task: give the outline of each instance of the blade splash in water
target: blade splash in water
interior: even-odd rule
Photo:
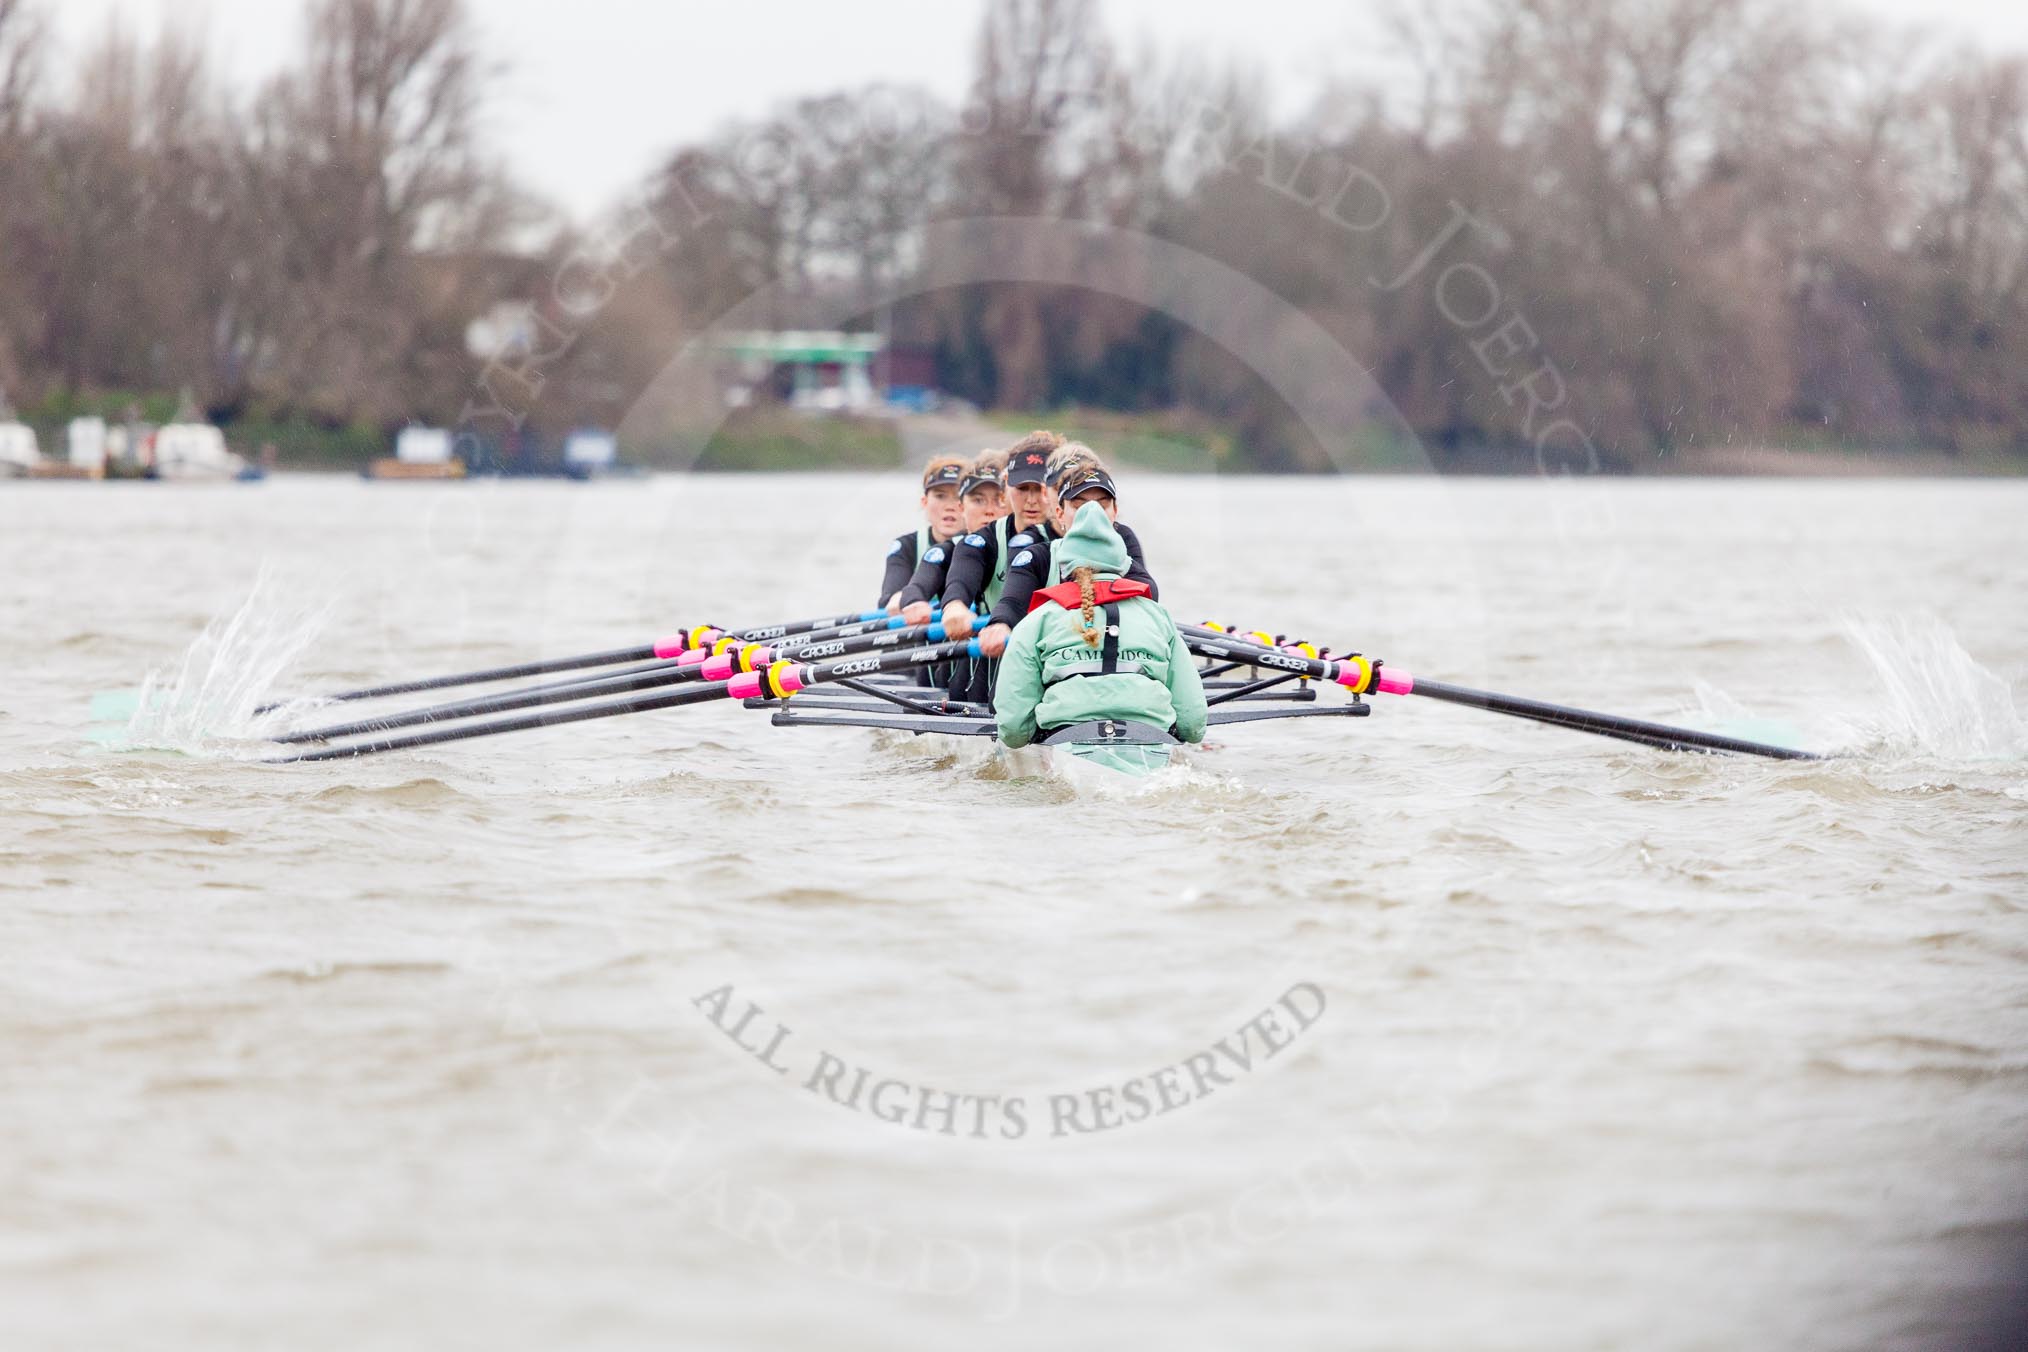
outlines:
[[[280,678],[317,639],[328,617],[329,605],[303,603],[280,591],[263,567],[245,600],[231,615],[211,621],[174,666],[151,668],[139,689],[132,716],[114,745],[121,749],[158,749],[189,750],[224,740],[258,739],[261,721],[254,713]]]
[[[1873,669],[1882,694],[1860,724],[1868,742],[1894,752],[1958,760],[2017,758],[2028,754],[2028,721],[2024,721],[2008,682],[1969,654],[1949,627],[1935,616],[1849,617],[1841,622],[1846,638]]]

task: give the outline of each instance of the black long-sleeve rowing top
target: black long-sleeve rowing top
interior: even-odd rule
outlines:
[[[890,544],[886,553],[881,590],[875,603],[876,607],[884,608],[893,596],[908,584],[923,555],[933,541],[927,525],[919,525],[912,530],[896,537]]]
[[[995,601],[987,623],[1017,624],[1027,612],[1034,591],[1050,582],[1050,545],[1055,535],[1046,522],[1033,528],[1012,534],[1007,541],[1009,557],[999,598]],[[972,607],[986,592],[999,563],[997,532],[983,531],[961,537],[951,555],[941,590],[945,604],[955,600]],[[1133,530],[1121,522],[1114,525],[1130,557],[1129,579],[1148,584],[1151,597],[1158,597],[1158,587],[1146,566],[1141,545]]]

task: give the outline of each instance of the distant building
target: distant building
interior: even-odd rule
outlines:
[[[881,409],[883,399],[874,382],[872,367],[883,346],[879,335],[837,331],[793,330],[737,332],[718,336],[712,345],[724,368],[723,391],[728,406],[745,407],[765,392],[802,411],[868,413]]]
[[[482,315],[467,326],[465,337],[468,354],[483,361],[504,361],[532,354],[538,338],[537,309],[532,302],[512,299],[496,301]]]

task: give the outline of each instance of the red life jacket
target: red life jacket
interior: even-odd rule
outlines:
[[[1149,584],[1125,579],[1094,579],[1094,604],[1102,606],[1120,600],[1148,596],[1150,592]],[[1031,612],[1046,604],[1053,603],[1068,609],[1080,609],[1083,603],[1081,585],[1073,580],[1049,588],[1035,590],[1029,608]]]

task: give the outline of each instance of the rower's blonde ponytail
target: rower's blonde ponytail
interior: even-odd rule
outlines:
[[[1096,609],[1095,570],[1088,566],[1079,566],[1073,570],[1072,576],[1079,586],[1081,598],[1081,635],[1088,646],[1094,649],[1101,647],[1103,634],[1096,621]]]

